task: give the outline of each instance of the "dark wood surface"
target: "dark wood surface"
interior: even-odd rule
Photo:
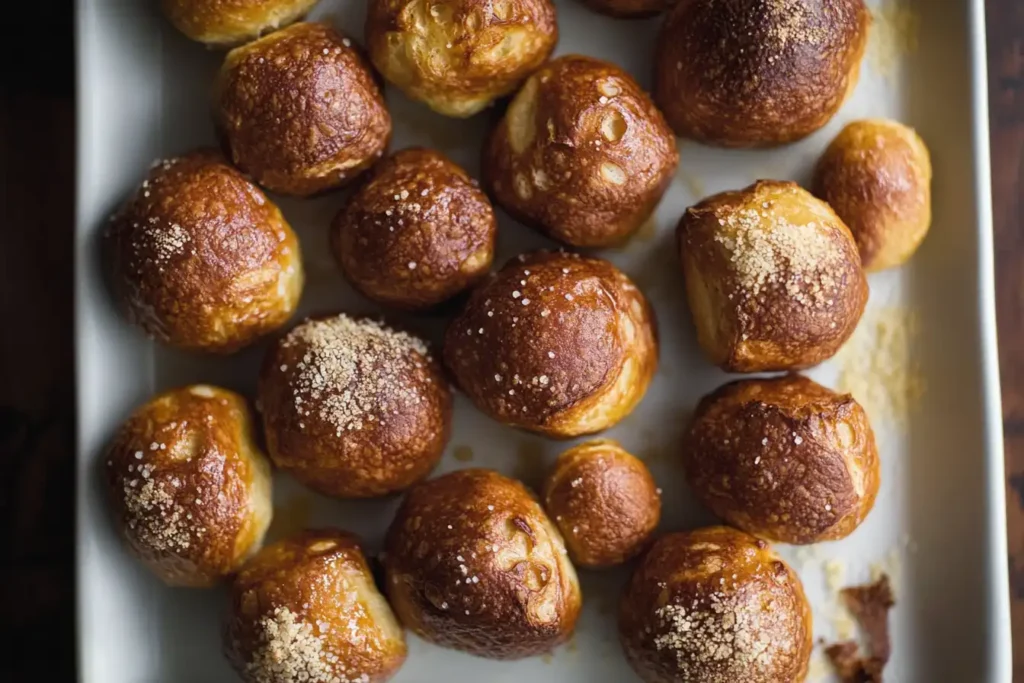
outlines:
[[[74,399],[72,319],[72,272],[74,108],[70,1],[35,3],[37,15],[29,25],[44,26],[51,37],[42,49],[33,31],[15,31],[0,44],[4,72],[0,93],[0,203],[3,219],[0,236],[0,504],[0,681],[71,681],[74,674],[73,578],[74,464]],[[1000,353],[1008,482],[1009,558],[1014,636],[1015,680],[1024,682],[1024,205],[1024,0],[987,0],[993,181]]]

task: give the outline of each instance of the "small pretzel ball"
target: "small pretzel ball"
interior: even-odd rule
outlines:
[[[183,33],[191,39],[213,46],[228,46],[243,43],[290,24],[300,19],[317,4],[318,0],[162,0],[162,7],[169,20]]]
[[[658,39],[655,56],[654,99],[677,135],[710,144],[732,147],[773,146],[798,140],[821,128],[833,117],[856,85],[871,17],[862,0],[731,0],[723,3],[704,0],[678,0],[669,10]]]
[[[157,340],[183,349],[221,353],[233,352],[284,325],[296,308],[303,288],[303,268],[297,238],[276,206],[259,189],[212,150],[202,150],[156,162],[141,185],[112,218],[104,242],[110,258],[112,287],[127,318]]]
[[[827,204],[790,182],[760,181],[744,189],[716,194],[687,209],[678,226],[677,235],[688,300],[700,344],[711,361],[730,372],[752,372],[806,368],[832,357],[853,332],[867,302],[868,288],[857,247],[848,228]]]
[[[489,200],[465,172],[439,152],[418,148],[411,148],[396,153],[379,163],[334,219],[331,235],[334,254],[348,280],[365,296],[380,303],[410,310],[431,308],[455,296],[485,276],[493,260],[496,236],[496,221]]]
[[[669,4],[669,0],[582,0],[582,2],[598,13],[619,18],[641,18],[653,16],[664,11]]]
[[[545,508],[561,532],[573,562],[584,567],[608,567],[623,563],[641,551],[659,522],[661,509],[660,492],[646,466],[612,440],[593,440],[578,445],[562,453],[545,481],[543,497]]]
[[[628,661],[645,683],[797,683],[807,676],[813,634],[811,610],[797,574],[763,541],[728,527],[710,527],[689,532],[669,534],[659,539],[642,559],[622,594],[619,613],[619,636]]]
[[[441,457],[450,432],[451,395],[443,373],[422,340],[374,321],[340,314],[301,322],[268,351],[260,377],[259,395],[269,453],[275,464],[309,487],[326,495],[356,498],[378,496],[400,491],[427,475]]]
[[[298,23],[229,52],[217,78],[216,123],[234,164],[268,190],[288,195],[307,196],[342,187],[372,165],[386,151],[393,125],[375,76],[362,52],[350,39],[323,23]]]
[[[490,105],[493,101],[514,91],[525,78],[545,61],[554,47],[558,36],[554,5],[548,0],[369,0],[365,28],[365,38],[370,56],[377,70],[409,97],[422,102],[438,113],[455,117],[468,117]]]
[[[548,652],[571,635],[580,610],[581,596],[576,576],[558,532],[524,485],[490,470],[470,469],[450,473],[411,488],[388,531],[384,561],[386,590],[395,612],[406,627],[436,644],[495,659],[515,659]]]
[[[383,683],[391,678],[406,659],[405,635],[387,602],[376,587],[371,571],[355,537],[338,530],[309,530],[266,547],[247,564],[232,584],[227,620],[223,631],[224,651],[245,683]]]
[[[244,561],[259,548],[272,516],[270,465],[255,441],[250,410],[242,397],[229,391],[205,385],[194,385],[162,393],[137,409],[118,430],[106,456],[104,471],[114,519],[131,552],[164,582],[172,586],[209,587],[238,570]]]
[[[653,313],[642,293],[621,271],[607,261],[561,252],[539,251],[514,258],[475,290],[446,332],[444,358],[457,383],[479,409],[500,422],[555,437],[569,438],[606,429],[630,413],[642,398],[656,369],[658,348]]]
[[[558,240],[577,247],[601,247],[623,242],[650,217],[672,178],[679,160],[674,136],[653,103],[628,73],[611,63],[572,54],[551,61],[534,74],[519,91],[485,145],[482,165],[484,182],[493,198],[515,218],[541,230]]]
[[[931,220],[931,196],[930,187],[932,172],[928,150],[914,130],[897,122],[883,119],[853,121],[843,129],[824,152],[816,167],[813,186],[814,193],[828,203],[849,227],[859,248],[864,268],[870,272],[901,265],[914,253],[927,234]]]

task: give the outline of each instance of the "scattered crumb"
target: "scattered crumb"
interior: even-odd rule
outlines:
[[[905,0],[883,0],[872,12],[872,25],[869,32],[869,61],[873,70],[886,79],[892,78],[903,60],[917,52],[920,18],[912,3]]]
[[[845,584],[846,576],[846,564],[841,560],[833,559],[825,562],[823,567],[828,588],[833,591],[837,591]]]
[[[845,605],[857,619],[867,644],[867,656],[862,656],[856,642],[849,640],[828,646],[825,651],[843,683],[881,683],[883,670],[891,655],[891,642],[888,625],[888,614],[895,602],[888,576],[882,575],[876,582],[867,585],[844,588],[841,593]]]

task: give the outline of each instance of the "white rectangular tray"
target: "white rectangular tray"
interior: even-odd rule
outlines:
[[[661,370],[637,413],[608,433],[650,463],[666,499],[662,529],[689,528],[712,520],[689,496],[675,456],[681,430],[699,397],[729,379],[703,360],[696,347],[674,254],[672,231],[683,209],[704,194],[743,186],[762,177],[805,181],[818,154],[846,121],[867,116],[893,116],[915,127],[930,146],[934,165],[934,225],[922,248],[906,268],[871,276],[870,313],[893,303],[914,309],[919,328],[912,355],[927,388],[903,427],[873,414],[883,465],[883,486],[874,512],[850,539],[810,549],[782,548],[801,574],[814,604],[816,636],[836,638],[836,599],[825,578],[824,560],[841,559],[848,583],[864,581],[878,562],[895,575],[898,604],[893,613],[894,655],[885,680],[930,683],[1011,680],[1002,447],[994,319],[983,0],[920,4],[918,45],[893,63],[893,27],[914,28],[891,0],[883,0],[857,92],[828,127],[796,145],[769,151],[724,151],[682,142],[680,170],[650,226],[625,249],[605,252],[647,291],[659,317],[663,343]],[[194,381],[215,382],[251,395],[264,345],[227,360],[180,354],[152,344],[118,316],[103,285],[97,244],[105,219],[156,158],[214,141],[207,96],[222,55],[186,41],[157,14],[156,3],[136,0],[80,0],[78,4],[78,194],[76,243],[79,442],[78,477],[78,574],[80,678],[88,683],[215,682],[235,680],[218,651],[223,591],[172,590],[159,584],[122,550],[106,513],[96,465],[113,430],[132,408],[157,390]],[[626,570],[581,574],[586,605],[574,641],[547,657],[501,664],[430,646],[410,636],[410,657],[395,681],[584,681],[618,683],[634,680],[616,643],[614,604]],[[438,471],[468,466],[455,456],[457,446],[473,448],[473,465],[492,466],[531,481],[566,446],[505,428],[483,417],[458,397],[452,442]],[[596,16],[574,0],[558,0],[562,53],[580,52],[615,61],[648,85],[651,47],[659,20],[621,21]],[[342,281],[327,249],[327,225],[343,199],[337,195],[312,200],[279,202],[302,240],[309,281],[301,309],[374,310]],[[359,532],[375,550],[397,500],[345,503],[316,496],[278,475],[276,536],[301,524],[336,525]],[[395,124],[394,149],[414,143],[441,148],[475,174],[487,113],[466,121],[445,119],[387,89]],[[331,19],[357,39],[361,38],[364,2],[324,0],[313,16]],[[520,251],[549,243],[501,215],[498,263]],[[410,325],[437,341],[445,321],[421,317]],[[834,360],[811,374],[834,385],[838,369]],[[817,654],[810,681],[830,680]]]

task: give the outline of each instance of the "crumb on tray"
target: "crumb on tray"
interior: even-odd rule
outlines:
[[[830,645],[824,650],[843,683],[882,683],[882,672],[891,655],[891,642],[888,625],[888,612],[895,602],[888,576],[882,574],[875,583],[845,588],[840,592],[847,607],[856,618],[865,636],[868,654],[862,654],[856,642],[848,640]]]

